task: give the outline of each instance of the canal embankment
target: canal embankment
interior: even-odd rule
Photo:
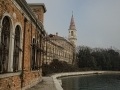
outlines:
[[[51,76],[55,85],[56,89],[57,90],[63,90],[62,85],[61,87],[61,82],[57,79],[62,77],[73,76],[84,75],[97,74],[116,74],[120,73],[120,71],[85,71],[83,72],[72,72],[62,73],[58,73]]]
[[[32,87],[26,90],[63,90],[62,86],[60,85],[62,85],[62,81],[58,80],[63,77],[73,76],[84,75],[99,74],[120,74],[120,71],[86,71],[82,72],[70,72],[62,73],[58,73],[41,78],[43,79],[42,82],[39,83]]]

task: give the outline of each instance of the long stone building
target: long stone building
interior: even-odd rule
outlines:
[[[44,52],[42,49],[42,44],[43,38],[44,38],[46,33],[45,32],[43,24],[44,18],[44,13],[46,12],[46,8],[44,4],[30,4],[29,6],[25,0],[0,0],[0,90],[24,90],[34,85],[42,80],[42,57]]]
[[[67,63],[72,64],[75,62],[75,58],[76,38],[76,30],[73,15],[72,16],[69,29],[68,31],[69,37],[69,41],[64,38],[57,35],[59,34],[53,35],[54,34],[47,35],[43,25],[44,19],[44,13],[46,12],[46,8],[44,4],[42,3],[33,4],[29,4],[24,0],[0,0],[0,90],[24,90],[36,84],[41,81],[42,81],[42,63],[46,63],[49,64],[53,59],[57,59],[59,60],[69,62]]]
[[[74,63],[73,62],[74,57],[73,59],[73,53],[74,47],[73,46],[69,41],[62,37],[58,36],[57,32],[56,35],[51,34],[46,37],[46,41],[47,40],[45,44],[46,46],[46,55],[44,55],[44,62],[45,64],[49,64],[55,59],[59,60],[60,61],[64,61],[70,64]]]
[[[44,64],[49,64],[55,59],[59,60],[60,61],[64,61],[68,63],[69,64],[75,64],[76,60],[76,39],[77,41],[76,32],[76,28],[74,20],[73,15],[72,15],[69,28],[68,31],[68,40],[63,37],[59,36],[57,32],[56,35],[50,34],[45,37],[45,41],[46,40],[44,45],[46,46],[44,47],[46,52],[46,54],[44,56],[44,61],[43,59]]]

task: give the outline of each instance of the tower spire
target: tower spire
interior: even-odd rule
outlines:
[[[71,43],[76,47],[76,43],[77,39],[76,34],[76,29],[73,15],[73,11],[72,10],[72,15],[70,25],[68,31],[69,29],[68,33],[69,31],[68,36],[68,38]]]
[[[70,24],[69,29],[76,30],[74,19],[73,15],[73,11],[72,10],[72,15]]]

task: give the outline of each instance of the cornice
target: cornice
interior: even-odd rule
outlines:
[[[28,5],[31,7],[41,7],[42,6],[44,10],[44,14],[47,10],[44,3],[29,3]]]
[[[78,31],[75,29],[68,29],[70,32],[70,30],[73,31]]]

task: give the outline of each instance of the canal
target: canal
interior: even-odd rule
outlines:
[[[91,75],[83,75],[75,76],[63,77],[61,78],[62,82],[62,86],[64,90],[120,90],[120,74],[95,74]]]

